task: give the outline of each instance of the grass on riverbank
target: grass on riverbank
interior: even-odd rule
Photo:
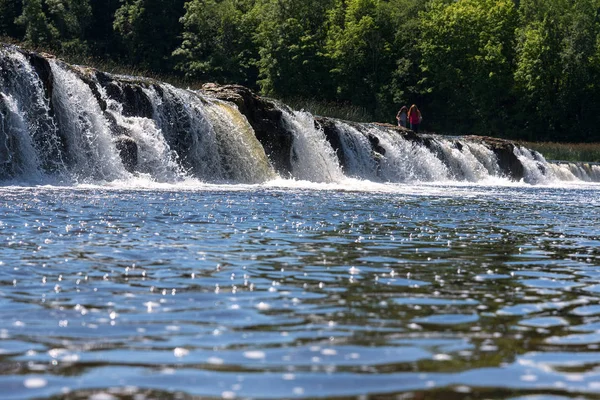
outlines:
[[[348,121],[361,122],[372,122],[374,121],[373,117],[364,107],[354,106],[353,105],[322,101],[314,99],[288,98],[281,101],[294,110],[303,110],[309,112],[314,115],[318,116],[334,118]]]
[[[600,143],[567,143],[545,142],[518,142],[523,146],[539,152],[548,160],[583,162],[591,162],[600,163]]]

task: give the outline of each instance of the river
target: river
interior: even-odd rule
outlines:
[[[600,164],[549,162],[540,154],[504,139],[417,134],[387,124],[363,124],[318,117],[257,96],[244,88],[212,86],[194,91],[139,77],[112,75],[0,44],[0,395],[2,399],[56,398],[104,400],[174,398],[334,398],[563,400],[600,397]]]
[[[205,185],[130,189],[104,186],[60,187],[5,187],[0,190],[2,244],[0,278],[0,385],[4,398],[146,398],[198,396],[204,398],[366,398],[370,395],[398,395],[405,399],[466,398],[521,399],[563,399],[600,394],[600,210],[597,184],[579,184],[541,187],[522,184],[486,185],[458,184],[397,185],[356,182],[326,185],[278,180],[262,185]]]

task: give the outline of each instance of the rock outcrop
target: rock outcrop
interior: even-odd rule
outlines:
[[[124,135],[120,135],[114,139],[116,146],[123,163],[125,167],[129,172],[133,172],[135,168],[138,163],[138,147],[136,142],[131,137]]]
[[[515,143],[507,140],[484,136],[469,135],[464,137],[465,140],[484,144],[493,151],[497,158],[499,167],[501,168],[504,174],[514,180],[518,181],[522,179],[524,175],[524,168],[522,164],[515,154]]]
[[[255,132],[256,137],[263,146],[276,171],[286,175],[290,173],[292,168],[290,155],[293,139],[291,132],[285,127],[281,109],[274,101],[258,96],[246,87],[238,85],[220,85],[209,83],[202,86],[202,92],[221,100],[230,102],[236,105],[240,112],[245,116]]]
[[[239,85],[219,85],[211,83],[203,86],[202,91],[224,101],[233,102],[246,117],[256,133],[258,139],[264,147],[276,170],[280,172],[291,172],[290,155],[293,137],[283,124],[280,107],[274,101],[258,96],[249,89]],[[524,168],[514,152],[515,143],[507,140],[489,137],[470,135],[462,138],[465,140],[483,144],[492,150],[498,160],[498,164],[505,176],[517,181],[522,179],[524,175]],[[315,125],[322,130],[335,151],[343,168],[347,165],[347,156],[343,151],[340,136],[340,132],[335,125],[335,120],[330,118],[315,116]],[[409,129],[389,124],[373,123],[378,126],[396,132],[405,139],[424,146],[434,150],[430,137],[420,135]],[[377,155],[385,156],[385,149],[381,146],[377,137],[371,134],[367,134],[373,153],[378,161]],[[345,121],[352,126],[361,124]]]

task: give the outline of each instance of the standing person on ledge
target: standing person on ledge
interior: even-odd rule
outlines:
[[[397,122],[398,120],[398,126],[406,127],[407,125],[408,108],[406,106],[402,106],[398,112],[396,116]]]
[[[421,113],[418,108],[414,103],[410,108],[408,112],[408,120],[410,124],[410,129],[414,131],[414,132],[418,132],[419,128],[419,126],[422,120],[422,116]]]

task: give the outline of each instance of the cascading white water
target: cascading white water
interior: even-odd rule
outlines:
[[[596,164],[584,163],[558,162],[548,162],[540,153],[521,147],[516,147],[514,152],[523,166],[525,171],[524,182],[532,184],[547,184],[566,181],[571,182],[583,181],[586,182],[600,182],[600,165]]]
[[[209,119],[206,115],[205,102],[194,93],[186,90],[176,88],[170,85],[161,84],[159,94],[154,87],[150,97],[153,109],[154,117],[166,140],[171,147],[179,150],[178,160],[182,167],[189,175],[205,181],[224,181],[228,179],[221,166],[216,133]]]
[[[24,120],[22,111],[13,97],[0,92],[0,103],[3,103],[6,109],[6,116],[0,111],[0,165],[2,165],[2,171],[0,171],[0,177],[6,178],[11,177],[17,177],[31,179],[38,182],[41,178],[39,167],[40,163],[33,143]]]
[[[472,182],[476,182],[484,180],[492,176],[499,176],[499,169],[496,158],[492,151],[481,145],[474,143],[460,142],[443,139],[435,139],[433,142],[440,153],[441,158],[445,161],[453,180],[464,180]]]
[[[262,146],[256,137],[252,128],[246,118],[233,106],[218,100],[211,100],[206,106],[206,114],[211,121],[217,136],[221,158],[221,167],[230,179],[243,183],[259,183],[274,179],[276,174],[269,161]]]
[[[549,163],[549,165],[555,175],[562,181],[575,181],[596,182],[600,182],[600,164],[584,163],[560,162],[558,163]]]
[[[359,130],[346,123],[337,120],[335,123],[336,128],[340,134],[340,140],[345,159],[345,173],[350,176],[355,178],[364,179],[375,181],[379,180],[379,167],[382,156],[373,152],[371,144],[366,136],[362,134]]]
[[[492,150],[480,143],[476,143],[464,142],[463,144],[467,149],[476,159],[487,171],[488,176],[495,177],[503,177],[503,173],[498,163],[498,159]]]
[[[306,112],[291,112],[281,109],[284,121],[288,128],[292,132],[294,140],[292,147],[291,161],[293,178],[307,181],[328,183],[341,181],[344,176],[337,157],[333,149],[327,140],[322,130],[318,129],[315,125],[314,117],[310,114]]]
[[[351,173],[363,179],[380,180],[394,182],[429,181],[439,178],[445,179],[446,175],[444,167],[439,162],[427,149],[406,140],[396,132],[390,132],[386,129],[375,125],[362,127],[363,131],[343,123],[337,125],[344,133],[342,140],[342,146],[345,152],[346,162],[350,167]],[[383,154],[374,151],[368,136],[376,140],[383,150]]]
[[[163,134],[165,141],[175,146],[180,152],[178,159],[190,175],[204,181],[219,182],[258,183],[275,178],[275,173],[270,165],[263,148],[257,140],[249,123],[236,109],[218,100],[205,98],[200,93],[176,88],[170,85],[160,84],[160,94],[155,87],[144,90],[153,107],[153,118]]]
[[[374,125],[367,128],[369,133],[379,138],[379,145],[385,149],[385,156],[381,162],[381,176],[385,181],[396,182],[408,182],[423,181],[421,182],[445,181],[449,179],[448,168],[427,148],[418,143],[404,139],[401,135],[396,132],[379,126]]]
[[[547,184],[557,180],[558,179],[554,174],[553,170],[541,154],[519,146],[515,146],[514,153],[524,167],[524,174],[523,181],[530,184]]]
[[[137,163],[135,168],[135,172],[144,175],[150,179],[159,182],[173,182],[179,180],[183,176],[183,172],[177,163],[176,158],[165,139],[163,133],[157,126],[157,122],[153,119],[142,117],[126,116],[123,111],[123,105],[108,96],[103,88],[99,86],[98,89],[107,104],[107,111],[111,114],[118,125],[124,129],[137,145]],[[144,87],[144,92],[149,98],[155,93],[151,90]]]
[[[110,76],[79,67],[71,67],[53,59],[33,62],[35,69],[24,54],[14,48],[0,47],[0,179],[7,181],[65,182],[94,183],[141,178],[148,181],[172,183],[192,178],[206,182],[261,183],[278,177],[248,121],[233,104],[210,97],[202,92],[180,89],[167,84],[130,77]],[[378,124],[358,124],[334,121],[323,130],[309,113],[289,111],[281,106],[283,126],[293,138],[291,148],[280,149],[282,153],[289,150],[292,179],[336,184],[347,177],[372,181],[400,183],[407,182],[487,181],[491,178],[505,178],[504,173],[515,173],[511,166],[507,171],[506,158],[501,167],[490,145],[461,138],[451,139],[430,135],[410,139],[391,127]],[[564,182],[600,182],[600,165],[580,163],[547,162],[541,154],[516,146],[513,152],[524,169],[523,182],[533,184]],[[328,139],[338,146],[340,160]]]
[[[24,55],[14,49],[6,48],[0,48],[0,71],[4,70],[4,73],[0,74],[0,92],[5,96],[3,100],[7,104],[6,108],[10,110],[11,116],[5,116],[5,132],[11,132],[14,136],[10,140],[21,143],[29,143],[28,148],[34,150],[19,154],[12,154],[9,156],[20,160],[21,167],[13,171],[19,179],[38,180],[39,176],[39,167],[50,173],[59,173],[64,170],[64,164],[61,152],[61,142],[56,125],[51,116],[49,102],[45,95],[42,82]]]
[[[61,132],[64,136],[70,157],[70,169],[75,179],[80,182],[99,181],[109,181],[126,178],[129,174],[124,167],[113,140],[109,125],[90,87],[73,72],[54,60],[49,60],[54,80],[53,101]]]
[[[431,152],[428,148],[417,142],[407,140],[397,132],[378,125],[361,126],[364,132],[346,123],[338,121],[335,128],[340,132],[341,145],[344,153],[346,173],[354,177],[372,180],[382,180],[396,182],[462,180],[475,182],[502,175],[495,155],[492,150],[479,143],[460,142],[460,148],[449,140],[443,139],[431,139],[431,143],[437,151]],[[384,154],[380,154],[375,151],[368,137],[374,138],[384,150]]]

